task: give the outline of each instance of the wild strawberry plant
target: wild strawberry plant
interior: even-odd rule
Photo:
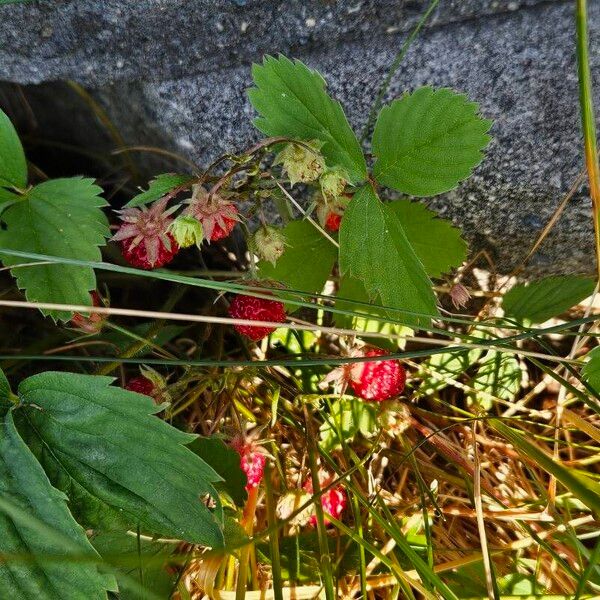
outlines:
[[[195,576],[208,595],[220,588],[244,597],[248,581],[259,588],[258,562],[270,566],[276,598],[284,582],[322,581],[328,598],[333,598],[333,575],[360,574],[349,596],[366,590],[367,560],[381,565],[407,595],[456,598],[470,574],[461,567],[445,579],[433,567],[433,542],[428,505],[440,513],[436,483],[425,486],[415,457],[423,441],[409,451],[407,431],[418,431],[447,462],[469,477],[465,496],[472,497],[475,464],[429,425],[438,418],[433,411],[410,411],[407,399],[432,398],[450,411],[452,423],[470,426],[488,410],[491,429],[547,472],[589,510],[600,511],[598,483],[588,474],[549,458],[521,434],[493,416],[495,407],[516,401],[527,373],[515,344],[538,339],[534,327],[566,311],[593,292],[595,282],[582,278],[550,278],[513,287],[502,299],[503,321],[482,322],[449,317],[446,330],[435,289],[444,289],[457,309],[471,298],[459,280],[468,249],[458,229],[415,200],[454,190],[482,160],[491,124],[465,96],[449,89],[419,88],[381,108],[366,155],[340,105],[328,93],[322,75],[280,55],[253,67],[249,99],[258,114],[254,124],[267,137],[242,153],[221,157],[202,172],[159,174],[113,215],[94,180],[76,177],[30,183],[24,151],[8,118],[0,112],[0,260],[12,273],[27,302],[64,327],[121,350],[123,334],[136,341],[94,374],[48,371],[25,377],[11,386],[0,370],[0,490],[0,597],[15,598],[103,598],[119,589],[123,597],[152,597],[131,566],[132,557],[151,572],[154,552],[183,576],[199,568]],[[119,309],[110,307],[108,290],[99,291],[96,275],[107,272],[229,293],[219,317],[205,316],[204,322],[224,323],[239,337],[207,359],[200,346],[176,356],[162,347],[174,339],[189,345],[184,328],[169,330],[156,322],[130,331],[115,322]],[[249,255],[236,283],[183,275],[169,268],[216,245],[227,244],[242,236]],[[400,452],[413,468],[422,508],[397,524],[383,494],[382,474]],[[597,413],[600,356],[593,350],[582,374],[586,391],[572,392]],[[399,351],[417,329],[449,339],[450,349]],[[120,387],[103,373],[146,360],[172,369],[166,375],[148,366],[129,373]],[[443,401],[439,393],[450,388],[464,390],[462,408]],[[332,544],[358,552],[331,565]],[[249,434],[244,421],[266,411],[270,416]],[[226,413],[236,430],[215,434]],[[504,502],[489,484],[479,482],[492,501]],[[101,262],[101,248],[107,245],[114,262]],[[26,564],[7,560],[20,554],[33,557]],[[408,575],[399,565],[409,562],[417,576]],[[273,482],[286,489],[276,502]],[[267,514],[256,517],[264,495]],[[197,438],[181,429],[211,433]],[[318,558],[316,570],[300,568]],[[212,408],[197,412],[200,399]],[[193,555],[197,546],[211,551]],[[394,452],[382,450],[387,439]],[[398,553],[384,554],[390,544]]]

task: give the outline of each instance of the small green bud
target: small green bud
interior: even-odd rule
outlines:
[[[275,164],[282,164],[284,170],[287,174],[292,186],[299,182],[308,183],[317,180],[323,172],[325,168],[325,164],[324,159],[319,150],[322,143],[318,141],[312,141],[302,145],[293,143],[287,144],[275,159]]]
[[[203,239],[203,231],[202,224],[198,220],[191,216],[187,215],[179,215],[172,223],[169,228],[169,232],[173,235],[178,245],[182,248],[186,248],[195,245],[200,247]]]
[[[157,404],[160,404],[164,402],[171,404],[171,397],[168,391],[166,379],[158,372],[149,366],[143,365],[140,368],[141,375],[153,384],[154,391],[152,396]]]
[[[328,169],[321,175],[319,180],[323,196],[327,202],[333,202],[338,197],[342,195],[348,182],[346,172],[337,168],[335,169]]]
[[[254,233],[253,242],[256,252],[261,259],[270,262],[274,265],[284,252],[285,248],[285,237],[280,228],[267,225],[261,227]]]

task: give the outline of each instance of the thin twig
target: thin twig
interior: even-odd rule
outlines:
[[[304,210],[299,204],[285,189],[278,181],[274,180],[276,184],[284,194],[291,203],[298,209],[305,219],[309,222],[327,239],[335,246],[339,249],[339,243],[328,234],[311,216],[307,214]]]
[[[473,454],[474,454],[473,477],[473,495],[476,514],[476,519],[480,542],[488,596],[489,600],[497,600],[497,595],[494,583],[494,577],[491,560],[489,552],[483,512],[481,489],[481,467],[477,443],[476,434],[477,421],[473,421],[472,426]]]

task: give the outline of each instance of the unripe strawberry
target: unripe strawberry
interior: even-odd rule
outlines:
[[[187,215],[180,215],[172,223],[169,230],[180,248],[187,248],[196,245],[199,249],[203,240],[203,230],[202,225],[198,220],[191,216]]]
[[[363,362],[352,364],[350,371],[350,383],[356,395],[365,400],[380,402],[398,395],[403,391],[406,380],[406,372],[400,361],[395,359],[372,362]],[[374,357],[384,356],[389,353],[376,347],[368,347],[361,356]]]
[[[321,175],[319,180],[321,191],[326,202],[333,202],[338,197],[342,195],[348,182],[348,175],[344,170],[337,168],[332,169],[328,169]]]
[[[315,181],[323,172],[325,168],[325,162],[319,150],[322,143],[314,139],[313,141],[302,144],[293,143],[287,144],[281,152],[276,157],[274,164],[282,164],[283,170],[288,176],[292,186],[299,182],[307,183]]]
[[[128,208],[118,211],[122,222],[116,234],[112,237],[112,241],[120,242],[124,258],[133,266],[148,270],[161,267],[169,263],[175,256],[179,248],[174,238],[168,231],[173,220],[170,216],[178,207],[174,207],[165,210],[168,199],[164,198],[148,207],[144,206],[140,208]]]
[[[343,215],[352,197],[348,194],[344,194],[335,198],[328,202],[321,193],[315,197],[317,216],[322,227],[332,232],[337,232],[340,227]]]
[[[229,307],[229,314],[232,318],[250,320],[264,321],[282,323],[286,321],[286,315],[283,303],[279,301],[244,295],[236,295],[232,300]],[[261,326],[241,325],[235,324],[234,327],[240,334],[244,335],[254,341],[259,341],[274,331],[277,326]]]
[[[323,493],[321,497],[321,503],[325,516],[324,521],[326,525],[330,524],[330,520],[326,516],[330,515],[338,521],[345,509],[347,504],[347,496],[343,487],[338,485]],[[321,469],[319,472],[319,482],[321,488],[327,487],[333,481],[334,476]],[[314,493],[311,477],[304,484],[303,489],[310,494]],[[313,526],[317,526],[317,519],[315,514],[312,514],[309,520],[309,525]]]
[[[89,334],[94,334],[99,332],[102,328],[105,321],[108,317],[108,315],[94,312],[83,314],[75,312],[69,324],[73,327]],[[104,302],[97,291],[93,290],[90,294],[93,306],[98,307],[105,306]]]
[[[279,228],[268,225],[260,227],[255,233],[253,237],[253,243],[259,257],[263,260],[270,262],[274,265],[278,259],[282,256],[285,250],[285,236]]]
[[[214,193],[211,198],[209,194],[200,184],[193,187],[193,194],[191,199],[187,201],[188,206],[184,212],[184,215],[193,217],[202,224],[204,237],[208,242],[215,241],[228,237],[239,220],[238,211],[237,207],[231,201]]]

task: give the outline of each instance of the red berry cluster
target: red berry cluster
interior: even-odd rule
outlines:
[[[341,221],[342,219],[342,215],[332,212],[331,212],[326,216],[325,226],[329,231],[336,232],[340,229]]]
[[[171,262],[181,247],[171,232],[171,227],[175,221],[171,215],[180,207],[176,206],[167,209],[168,197],[165,197],[149,206],[126,208],[119,212],[121,223],[112,240],[120,243],[123,256],[132,266],[148,270],[162,267]],[[204,190],[204,195],[194,195],[183,214],[197,219],[202,226],[206,241],[216,241],[227,237],[232,231],[238,221],[237,208],[230,202],[217,197],[210,199]]]

